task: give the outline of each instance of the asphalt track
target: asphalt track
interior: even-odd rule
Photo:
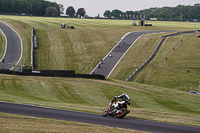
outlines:
[[[102,125],[113,127],[123,128],[135,130],[146,131],[158,133],[198,133],[200,132],[200,128],[187,126],[172,124],[148,121],[145,120],[128,118],[121,119],[113,117],[102,117],[101,115],[95,114],[86,113],[73,111],[57,109],[41,107],[36,106],[26,105],[11,103],[0,102],[0,112],[16,114],[29,116],[36,117],[48,118],[61,120],[72,121],[87,123]]]
[[[0,21],[0,32],[2,31],[5,37],[6,41],[6,45],[5,52],[3,57],[0,61],[0,69],[12,69],[14,65],[16,65],[19,61],[21,59],[22,53],[22,42],[20,37],[19,36],[11,27],[4,23]],[[3,61],[4,58],[5,64]]]
[[[102,59],[103,63],[100,62],[92,71],[90,74],[98,74],[103,75],[108,78],[118,63],[126,53],[137,40],[138,39],[143,35],[153,33],[170,32],[174,32],[172,31],[134,31],[136,32],[132,32],[125,36],[110,52]],[[124,43],[123,41],[124,39]]]

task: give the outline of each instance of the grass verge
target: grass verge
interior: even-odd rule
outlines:
[[[108,127],[99,125],[89,124],[77,122],[68,121],[49,119],[41,118],[37,118],[25,116],[23,116],[11,114],[0,113],[0,132],[13,133],[13,132],[17,133],[21,133],[21,132],[25,133],[26,132],[30,133],[41,132],[46,132],[53,133],[58,132],[67,133],[65,132],[72,133],[70,132],[77,133],[83,132],[92,133],[104,133],[108,132],[113,133],[124,133],[128,132],[133,133],[144,133],[146,132],[139,131],[135,131],[127,129],[123,129]]]

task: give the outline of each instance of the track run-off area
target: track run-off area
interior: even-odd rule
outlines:
[[[138,119],[128,118],[120,119],[113,117],[101,117],[103,115],[80,112],[65,110],[52,108],[48,108],[30,105],[11,103],[0,101],[0,112],[7,113],[23,115],[35,117],[48,118],[61,120],[72,121],[102,125],[114,127],[131,129],[136,130],[163,133],[169,133],[167,132],[174,133],[200,133],[200,128],[180,125],[163,123],[144,120]],[[132,32],[125,36],[122,41],[119,42],[107,55],[103,60],[103,62],[99,68],[98,66],[90,73],[101,74],[105,76],[109,77],[110,74],[121,59],[126,53],[131,46],[136,42],[138,38],[145,34],[155,33],[168,32],[170,31],[139,31],[137,32]],[[6,46],[5,53],[2,59],[1,58],[0,68],[12,69],[13,64],[17,64],[21,58],[22,54],[22,42],[19,36],[11,27],[4,23],[0,21],[0,28],[5,36],[6,40]],[[4,58],[4,62],[2,62]]]

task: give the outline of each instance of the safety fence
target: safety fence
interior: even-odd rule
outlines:
[[[74,72],[76,71],[66,70],[23,70],[23,72],[13,71],[5,69],[1,69],[3,70],[0,70],[0,74],[18,75],[25,76],[36,76],[53,77],[63,77],[80,78],[97,79],[105,80],[105,76],[101,75],[97,75],[93,74],[95,75],[85,74],[78,74]]]
[[[133,72],[134,73],[130,75],[126,80],[126,81],[130,81],[136,74],[150,62],[156,54],[158,50],[162,44],[165,38],[167,37],[179,35],[183,34],[192,33],[200,32],[200,30],[196,30],[198,31],[189,31],[179,32],[167,35],[163,36],[162,35],[162,39],[156,48],[153,53],[149,58],[150,59],[148,59],[138,68]]]
[[[31,66],[33,71],[35,68],[36,63],[35,54],[35,50],[36,50],[38,46],[37,42],[37,38],[35,34],[35,30],[36,29],[32,28],[31,39]]]

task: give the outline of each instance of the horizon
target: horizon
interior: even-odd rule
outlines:
[[[103,15],[106,10],[110,10],[111,11],[117,9],[117,10],[121,10],[122,12],[131,11],[138,11],[151,8],[173,7],[175,7],[179,5],[192,6],[195,4],[196,4],[200,3],[200,1],[198,0],[189,0],[191,1],[185,0],[175,0],[177,1],[171,0],[165,0],[159,1],[161,0],[155,0],[152,2],[148,0],[144,0],[141,2],[135,2],[132,0],[124,0],[124,3],[123,3],[119,0],[108,0],[110,1],[104,0],[99,1],[91,0],[76,0],[72,1],[64,0],[46,0],[48,1],[55,2],[58,4],[62,4],[64,7],[64,14],[66,13],[66,9],[70,6],[75,7],[73,8],[77,11],[80,8],[85,8],[86,12],[86,15],[93,17],[100,15],[100,17],[103,17]]]

